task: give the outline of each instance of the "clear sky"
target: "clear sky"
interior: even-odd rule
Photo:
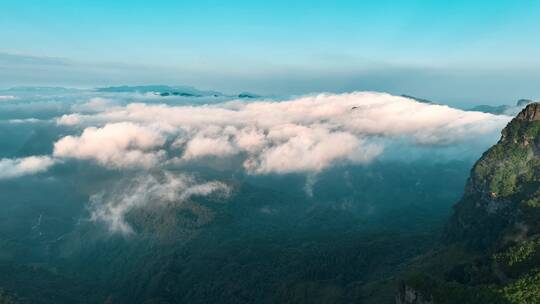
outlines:
[[[264,93],[286,94],[320,91],[374,90],[415,94],[461,102],[477,101],[489,103],[517,97],[540,98],[540,13],[540,1],[517,0],[463,1],[380,1],[211,1],[41,0],[1,0],[0,9],[0,87],[38,84],[83,86],[144,83],[186,84],[227,91],[249,90]]]

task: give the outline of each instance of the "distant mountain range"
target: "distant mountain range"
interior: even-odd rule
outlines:
[[[436,103],[430,100],[417,97],[405,94],[401,94],[401,97],[408,98],[408,99],[412,99],[418,102],[430,104],[436,104]]]
[[[97,92],[110,93],[131,93],[152,94],[157,96],[166,97],[172,96],[197,98],[198,97],[219,97],[247,99],[255,99],[262,98],[265,96],[249,92],[242,92],[238,94],[225,94],[221,92],[213,90],[200,90],[192,86],[187,86],[181,85],[177,86],[161,85],[123,85],[121,86],[98,87],[93,90]],[[474,106],[465,110],[472,111],[476,111],[500,115],[515,115],[527,105],[534,102],[534,100],[528,99],[519,99],[515,105],[489,105],[483,104]],[[80,92],[82,89],[60,87],[24,86],[5,89],[0,89],[1,92],[15,92],[26,93],[24,92],[34,93],[38,92],[43,94],[58,92]],[[399,96],[414,100],[418,102],[429,104],[444,104],[428,99],[405,94]]]
[[[233,95],[227,95],[217,91],[209,90],[199,90],[190,86],[178,86],[156,85],[143,85],[141,86],[117,86],[97,88],[96,91],[101,92],[110,92],[127,93],[131,92],[142,93],[152,93],[159,96],[165,97],[170,96],[193,97],[220,97],[224,96],[226,97],[249,98],[258,98],[262,96],[251,93],[243,92],[235,96]]]
[[[535,101],[528,99],[519,99],[515,106],[509,105],[500,105],[496,106],[488,105],[479,105],[474,107],[468,110],[475,111],[484,112],[493,114],[502,115],[500,114],[514,115],[520,110],[527,105]]]

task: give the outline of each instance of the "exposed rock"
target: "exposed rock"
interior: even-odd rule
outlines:
[[[396,296],[396,304],[434,304],[433,299],[429,296],[422,295],[421,292],[405,284],[401,284],[399,291]]]
[[[516,119],[530,121],[539,121],[540,119],[540,103],[532,103],[528,105],[516,116]]]

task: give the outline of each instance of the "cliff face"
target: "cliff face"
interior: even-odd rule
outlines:
[[[456,205],[439,248],[434,249],[434,253],[424,256],[415,266],[411,276],[404,280],[396,298],[396,303],[416,303],[411,295],[422,295],[422,299],[428,299],[434,303],[540,303],[540,103],[531,103],[524,109],[506,126],[498,143],[485,152],[473,167],[462,198]]]
[[[478,248],[496,248],[520,238],[539,233],[539,223],[535,220],[540,218],[539,208],[540,204],[540,104],[534,103],[529,105],[512,120],[502,132],[501,140],[486,152],[477,162],[472,169],[462,200],[456,205],[454,214],[448,226],[446,240],[453,242],[463,242],[470,246]]]
[[[540,103],[531,103],[516,116],[517,121],[518,120],[529,121],[536,121],[540,120]]]

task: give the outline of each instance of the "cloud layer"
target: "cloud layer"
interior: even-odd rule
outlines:
[[[447,106],[422,103],[407,98],[372,92],[357,92],[347,94],[323,94],[282,101],[258,101],[254,102],[236,101],[204,106],[177,106],[134,103],[125,106],[103,107],[104,101],[90,101],[98,105],[93,113],[74,113],[60,117],[56,122],[61,125],[86,127],[81,135],[64,137],[55,143],[54,156],[93,160],[102,165],[114,168],[139,167],[148,168],[171,162],[181,163],[212,158],[243,157],[243,169],[252,174],[307,172],[318,172],[336,163],[367,163],[384,153],[383,139],[405,139],[414,145],[431,146],[442,146],[462,142],[500,131],[511,117],[459,110]]]

